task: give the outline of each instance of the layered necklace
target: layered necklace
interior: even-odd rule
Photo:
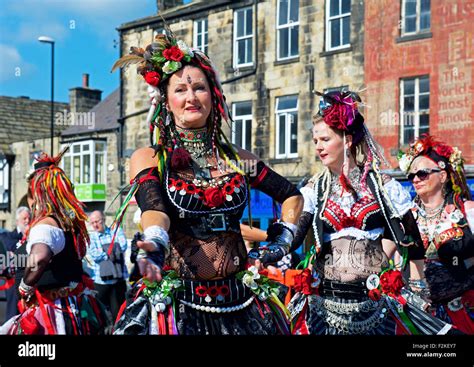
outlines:
[[[206,127],[195,129],[187,129],[176,126],[176,128],[179,138],[182,143],[184,149],[189,152],[194,162],[202,169],[208,169],[217,168],[217,161],[214,155],[209,134]]]
[[[416,203],[420,210],[418,211],[419,215],[417,219],[419,224],[420,233],[421,233],[424,245],[427,250],[426,255],[427,257],[434,256],[437,252],[436,247],[435,240],[437,236],[442,230],[442,214],[447,203],[446,197],[442,203],[438,206],[434,208],[427,208],[420,199],[416,200]]]

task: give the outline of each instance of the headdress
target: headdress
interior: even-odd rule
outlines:
[[[405,152],[401,151],[398,154],[399,168],[407,175],[413,162],[417,157],[422,156],[427,157],[437,164],[440,169],[446,170],[449,176],[451,184],[451,188],[455,194],[460,195],[462,198],[470,200],[471,196],[470,191],[467,185],[464,170],[464,160],[460,151],[457,147],[453,147],[436,140],[434,137],[423,133],[422,137],[413,142]]]
[[[47,217],[52,217],[56,219],[62,230],[72,232],[77,255],[80,259],[85,255],[86,249],[89,239],[85,223],[87,217],[83,210],[83,205],[76,197],[73,190],[73,186],[66,174],[58,165],[62,157],[69,147],[65,147],[56,157],[51,157],[44,153],[39,157],[34,165],[34,171],[29,178],[29,191],[34,201],[34,205],[32,211],[32,221],[29,228],[33,227],[39,221]],[[26,231],[25,238],[28,236],[29,230]]]

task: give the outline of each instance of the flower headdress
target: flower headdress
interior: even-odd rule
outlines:
[[[29,192],[34,200],[34,206],[32,212],[32,221],[29,227],[30,229],[39,221],[47,217],[52,217],[56,219],[62,230],[72,232],[73,236],[75,249],[79,258],[82,258],[85,254],[89,238],[85,223],[87,217],[83,209],[83,204],[75,196],[72,183],[66,175],[64,171],[58,166],[61,159],[69,147],[65,147],[56,157],[51,157],[43,153],[38,159],[34,166],[34,171],[29,178]],[[29,232],[29,228],[24,236],[27,238]]]
[[[405,152],[399,151],[398,155],[399,167],[407,175],[413,162],[417,157],[422,156],[427,157],[437,164],[439,168],[447,171],[450,178],[452,190],[457,194],[466,199],[470,199],[471,195],[465,179],[464,166],[464,160],[460,150],[456,147],[452,147],[442,142],[436,140],[434,137],[424,133],[422,137],[413,142]]]

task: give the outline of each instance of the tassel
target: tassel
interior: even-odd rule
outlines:
[[[182,148],[178,148],[173,151],[171,158],[171,167],[176,170],[180,170],[188,168],[191,164],[191,160],[192,160],[191,156],[188,151]]]

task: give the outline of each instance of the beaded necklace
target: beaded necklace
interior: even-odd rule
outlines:
[[[217,169],[217,162],[211,146],[209,134],[206,127],[195,129],[188,129],[182,128],[176,125],[177,132],[184,149],[189,152],[194,162],[202,169]],[[215,164],[209,163],[214,160]]]

